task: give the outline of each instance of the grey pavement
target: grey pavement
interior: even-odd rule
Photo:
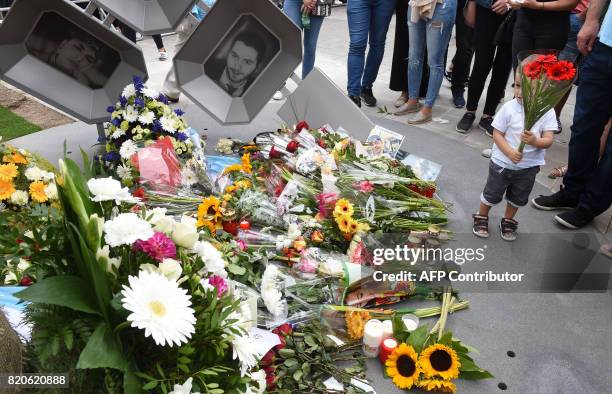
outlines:
[[[542,294],[530,292],[493,292],[485,288],[469,288],[461,294],[471,302],[470,308],[450,316],[448,325],[458,338],[480,350],[475,359],[481,366],[490,370],[497,377],[487,381],[459,383],[458,391],[466,393],[492,393],[501,391],[497,386],[501,381],[508,385],[508,393],[608,393],[612,384],[610,327],[612,323],[611,292],[590,293]],[[491,145],[491,139],[475,128],[468,136],[457,133],[454,126],[464,112],[451,106],[450,91],[445,82],[434,110],[434,117],[449,120],[448,124],[432,123],[418,127],[408,126],[403,118],[378,114],[376,109],[363,108],[375,123],[406,135],[403,149],[444,165],[439,181],[441,198],[453,204],[450,228],[458,234],[455,243],[466,242],[481,246],[487,245],[489,266],[510,271],[555,266],[557,259],[564,260],[545,240],[560,238],[575,242],[578,236],[553,224],[552,214],[525,207],[518,214],[520,237],[515,243],[506,243],[500,239],[495,227],[502,212],[499,206],[492,213],[492,237],[485,242],[465,236],[471,231],[471,214],[476,210],[487,173],[487,160],[480,156],[480,150]],[[190,125],[208,136],[208,153],[212,153],[217,140],[221,137],[248,139],[258,132],[277,129],[281,120],[275,114],[282,103],[271,101],[250,125],[228,127],[220,125],[194,104],[183,98],[180,105],[185,111]],[[346,84],[346,55],[348,51],[348,33],[345,10],[340,6],[324,23],[319,42],[317,65],[343,90]],[[88,149],[96,142],[96,127],[77,123],[48,130],[13,141],[17,145],[37,151],[55,162],[62,153],[64,140],[68,141],[68,150],[76,154],[79,146]],[[564,130],[546,156],[548,163],[539,175],[533,194],[545,194],[558,185],[545,178],[549,168],[565,162],[574,100],[573,93],[563,113]],[[582,231],[590,244],[586,249],[591,251],[575,262],[589,272],[610,273],[610,261],[594,251],[608,234],[603,234],[608,218],[601,218],[597,224]],[[381,106],[391,107],[398,94],[388,91],[394,25],[393,21],[387,39],[387,49],[374,90]],[[156,48],[150,38],[140,42],[148,62],[151,88],[159,89],[171,62],[158,62]],[[379,394],[400,393],[390,382],[382,377],[380,364],[371,361],[368,374]],[[174,40],[173,35],[164,38],[171,56]],[[506,355],[508,349],[517,353],[514,359]],[[450,42],[449,58],[454,52],[454,41]],[[506,99],[512,98],[509,87],[506,92]]]

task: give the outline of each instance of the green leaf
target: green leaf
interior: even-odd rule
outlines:
[[[73,345],[74,341],[74,335],[72,331],[68,330],[67,330],[64,335],[64,342],[68,350],[72,350]]]
[[[295,371],[293,375],[293,379],[297,381],[300,381],[303,375],[303,371],[299,369]]]
[[[151,390],[157,387],[159,382],[154,380],[155,381],[151,381],[143,386],[142,389],[145,390]]]
[[[494,378],[494,374],[493,376],[489,371],[484,370],[481,370],[477,371],[470,371],[460,372],[460,376],[459,377],[460,379],[469,380],[479,380],[483,379]]]
[[[246,269],[243,267],[239,266],[235,264],[229,264],[228,269],[232,274],[239,276],[243,275],[246,273]]]
[[[81,278],[74,276],[55,276],[46,278],[35,284],[15,294],[16,297],[29,302],[63,306],[77,311],[101,315],[97,306],[89,285]]]
[[[421,352],[427,339],[428,335],[428,325],[424,325],[417,328],[417,329],[410,333],[410,335],[408,338],[407,343],[413,347],[417,353]]]
[[[122,351],[121,347],[113,335],[109,326],[105,322],[101,322],[98,326],[88,341],[85,347],[81,353],[76,368],[80,369],[111,368],[123,371],[128,370],[128,361]]]
[[[142,392],[141,383],[137,376],[131,371],[127,371],[124,373],[123,386],[124,393],[129,394],[138,394]]]
[[[290,358],[290,359],[285,360],[284,364],[287,368],[291,368],[297,365],[298,365],[298,360],[294,358]]]

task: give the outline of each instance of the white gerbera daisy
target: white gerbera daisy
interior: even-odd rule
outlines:
[[[138,152],[138,148],[136,144],[131,140],[126,140],[121,146],[119,152],[121,156],[124,160],[129,160],[134,154]]]
[[[138,118],[139,122],[146,125],[152,124],[155,118],[155,114],[151,111],[144,111]]]
[[[105,222],[103,228],[105,235],[105,242],[112,247],[116,247],[122,245],[131,245],[138,240],[142,240],[145,241],[153,236],[154,232],[150,224],[136,215],[135,213],[122,213],[112,220]]]
[[[113,133],[112,132],[111,139],[118,139],[124,135],[125,135],[125,131],[124,130],[120,128],[116,128],[114,132]]]
[[[152,99],[156,99],[158,96],[159,95],[158,92],[153,89],[152,89],[145,87],[142,92],[144,96]]]
[[[176,132],[177,127],[175,119],[174,119],[170,116],[161,116],[160,121],[161,125],[164,130],[170,133],[172,133]]]
[[[135,86],[131,83],[125,87],[122,93],[122,96],[127,99],[135,95],[136,91]]]
[[[132,171],[130,166],[128,165],[122,164],[117,167],[116,171],[118,176],[123,180],[127,180],[132,179]]]
[[[180,288],[177,283],[156,272],[140,271],[138,277],[129,276],[129,287],[124,285],[122,293],[124,297],[122,301],[123,307],[132,312],[127,319],[133,327],[145,330],[145,337],[152,337],[156,344],[162,346],[179,346],[183,343],[187,343],[195,331],[195,311],[191,307],[191,296],[187,294],[187,290]]]
[[[196,173],[191,168],[187,167],[185,167],[181,172],[182,180],[182,184],[185,186],[191,186],[197,183],[198,183],[198,177]]]
[[[133,105],[128,105],[123,113],[123,119],[131,123],[134,122],[138,121],[139,113]]]

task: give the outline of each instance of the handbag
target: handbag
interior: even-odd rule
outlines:
[[[502,22],[498,28],[494,36],[493,42],[497,47],[503,44],[512,43],[512,38],[513,32],[516,19],[516,10],[511,10]]]
[[[334,1],[335,0],[316,0],[316,3],[313,9],[310,13],[313,16],[317,16],[326,17],[331,15],[332,5]]]

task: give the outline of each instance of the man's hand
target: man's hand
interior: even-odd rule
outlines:
[[[508,2],[507,0],[497,0],[492,4],[491,9],[492,11],[497,14],[502,15],[506,14],[509,11]]]
[[[578,49],[582,54],[586,56],[591,52],[599,31],[599,21],[586,21],[583,26],[580,30],[577,37],[577,45]]]
[[[314,8],[316,4],[316,0],[303,0],[303,11],[305,10],[312,11]]]
[[[532,132],[528,130],[524,130],[522,134],[521,135],[521,141],[525,143],[526,144],[534,146],[537,142],[537,138]]]
[[[514,164],[516,164],[520,162],[522,158],[523,154],[517,150],[513,149],[509,152],[508,156]]]

